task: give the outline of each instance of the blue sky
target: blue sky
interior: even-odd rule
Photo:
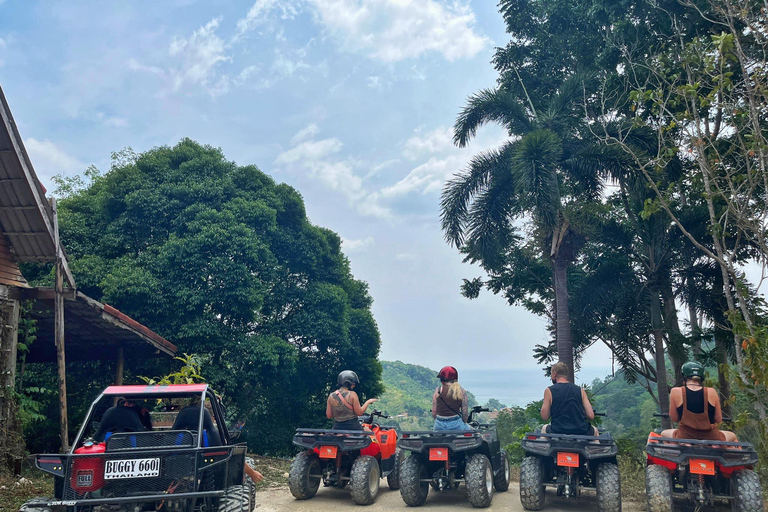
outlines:
[[[443,242],[438,221],[439,194],[446,177],[462,169],[472,154],[503,142],[505,133],[495,127],[484,128],[468,149],[458,149],[451,144],[450,126],[469,93],[495,84],[496,75],[490,63],[494,48],[509,40],[493,0],[222,0],[215,2],[181,0],[114,2],[0,0],[0,79],[37,173],[47,186],[53,174],[75,175],[91,164],[108,170],[110,153],[130,145],[136,151],[175,143],[184,136],[222,148],[227,157],[241,164],[252,164],[302,192],[311,221],[340,233],[355,276],[369,282],[383,342],[382,357],[432,366],[514,368],[535,367],[530,350],[546,338],[544,321],[487,293],[472,302],[459,295],[460,278],[480,275],[478,270],[462,263],[459,254]],[[597,367],[590,375],[610,366],[607,353],[599,350],[584,364]]]

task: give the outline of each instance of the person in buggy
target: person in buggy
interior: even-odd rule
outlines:
[[[437,375],[442,384],[434,391],[432,402],[432,415],[435,421],[434,426],[434,431],[457,430],[473,430],[467,423],[469,412],[467,393],[458,382],[458,372],[454,366],[444,366]]]
[[[332,430],[357,430],[361,431],[365,429],[358,420],[358,416],[365,414],[367,407],[379,400],[374,398],[367,400],[361,407],[357,393],[353,390],[360,382],[356,372],[349,370],[345,370],[339,373],[337,380],[338,389],[330,394],[327,399],[326,418],[334,420]]]
[[[542,433],[597,436],[599,431],[588,422],[594,419],[595,415],[585,390],[569,381],[569,368],[564,362],[558,362],[550,369],[552,385],[545,389],[542,407],[540,413],[543,421],[550,420],[550,424],[542,426]]]
[[[736,435],[732,431],[720,430],[718,427],[722,420],[721,404],[716,390],[703,385],[705,374],[704,366],[699,363],[689,361],[682,366],[683,380],[682,386],[674,387],[670,393],[670,403],[669,416],[672,421],[678,423],[678,429],[667,429],[662,432],[662,437],[686,439],[738,442]]]

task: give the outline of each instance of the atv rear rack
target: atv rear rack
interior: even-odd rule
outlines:
[[[586,460],[609,458],[615,458],[618,452],[618,447],[611,435],[606,432],[597,436],[530,432],[525,434],[521,442],[521,446],[525,452],[545,457],[551,456],[555,453],[563,451],[576,452],[584,456]]]
[[[322,446],[337,446],[344,452],[361,450],[371,445],[373,433],[359,430],[337,430],[321,429],[299,428],[294,436],[293,441],[295,445],[310,449],[318,448]]]
[[[715,460],[723,467],[752,466],[758,463],[758,455],[751,443],[671,438],[653,437],[648,440],[646,450],[648,456],[682,465],[687,464],[690,458],[705,458]]]
[[[402,432],[402,436],[398,444],[403,449],[413,452],[420,453],[431,447],[444,446],[455,452],[470,450],[479,447],[483,441],[482,433],[477,431],[457,430],[451,431],[408,431]]]

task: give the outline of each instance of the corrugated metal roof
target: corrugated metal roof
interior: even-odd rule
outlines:
[[[53,209],[45,197],[45,190],[38,179],[25,148],[2,89],[0,86],[0,226],[18,262],[52,262],[56,260],[56,240]],[[65,257],[64,259],[65,275],[71,287],[75,285]]]

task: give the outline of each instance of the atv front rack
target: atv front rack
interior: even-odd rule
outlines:
[[[558,452],[566,451],[580,453],[586,460],[608,458],[615,458],[618,452],[618,447],[611,435],[605,432],[598,436],[578,435],[532,432],[528,432],[521,442],[521,446],[525,452],[544,457],[549,457]]]
[[[418,453],[424,452],[430,447],[444,446],[455,452],[469,450],[477,448],[482,445],[483,439],[482,433],[477,431],[455,430],[453,431],[404,431],[397,445],[402,449]]]
[[[339,430],[317,429],[301,428],[296,430],[293,440],[293,444],[308,449],[312,449],[319,448],[323,446],[335,446],[345,452],[361,450],[367,448],[372,442],[374,433],[357,430]]]
[[[688,464],[689,459],[703,458],[715,460],[723,467],[752,466],[758,463],[758,455],[751,443],[670,438],[650,437],[646,446],[648,456],[682,465]]]

